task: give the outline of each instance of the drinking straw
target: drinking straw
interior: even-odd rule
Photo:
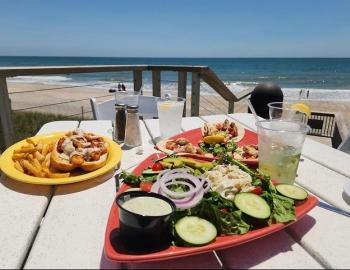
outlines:
[[[253,114],[257,122],[261,120],[257,117],[259,116],[257,115],[255,110],[249,98],[248,100],[248,106]]]

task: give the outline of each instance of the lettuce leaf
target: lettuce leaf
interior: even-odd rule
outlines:
[[[224,199],[217,192],[212,192],[204,198],[200,204],[191,210],[189,214],[197,216],[207,220],[213,224],[217,229],[219,234],[244,234],[248,232],[251,226],[245,222],[242,218],[242,212],[237,209],[232,201]]]
[[[296,220],[294,204],[294,200],[288,198],[277,194],[275,193],[271,193],[272,197],[273,207],[272,216],[274,220],[278,223],[285,223],[287,222]]]
[[[280,223],[285,223],[287,222],[296,220],[295,209],[294,204],[294,200],[291,199],[280,195],[274,192],[264,192],[262,196],[269,204],[271,208],[272,213],[271,214],[270,222],[269,223],[275,222]]]

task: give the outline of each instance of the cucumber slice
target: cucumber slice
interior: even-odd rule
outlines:
[[[245,214],[254,218],[259,219],[265,219],[269,218],[271,214],[271,210],[270,207],[264,199],[257,195],[252,193],[239,193],[235,195],[234,202],[238,209],[239,209]]]
[[[217,235],[217,231],[214,225],[206,220],[195,216],[187,216],[180,219],[175,225],[175,230],[177,235],[186,245],[195,246],[200,246],[205,245],[211,242],[215,239]]]
[[[163,171],[154,171],[151,169],[146,169],[141,173],[144,175],[148,175],[149,176],[153,175],[157,175]]]
[[[297,186],[289,184],[280,184],[276,185],[276,190],[282,195],[289,198],[296,200],[304,200],[308,197],[308,193],[303,189]]]

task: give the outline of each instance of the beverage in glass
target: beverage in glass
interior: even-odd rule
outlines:
[[[265,120],[257,122],[259,145],[259,169],[264,173],[270,175],[271,179],[275,179],[281,183],[293,184],[294,183],[300,159],[301,152],[304,141],[309,128],[305,123],[285,120]]]
[[[158,115],[159,119],[159,125],[160,129],[161,137],[164,138],[170,137],[181,132],[181,124],[184,106],[185,98],[176,97],[174,98],[168,97],[166,98],[159,98],[157,102]]]
[[[306,123],[308,118],[306,114],[297,110],[292,107],[296,105],[296,103],[290,102],[270,102],[272,103],[268,103],[269,111],[269,115],[270,119],[280,119],[293,121],[302,122]]]

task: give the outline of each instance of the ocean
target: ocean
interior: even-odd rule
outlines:
[[[305,96],[309,89],[309,99],[341,100],[350,99],[350,58],[142,58],[98,57],[0,57],[0,66],[45,66],[68,65],[103,65],[148,64],[161,65],[165,64],[184,65],[208,65],[228,87],[234,92],[263,83],[276,83],[282,88],[287,98],[294,98],[299,96],[299,92],[302,88]],[[44,76],[22,76],[10,78],[8,82],[25,83],[34,83],[56,85],[89,85],[102,88],[115,87],[118,82],[122,82],[128,87],[132,87],[132,75],[130,71],[121,73],[102,73]],[[162,88],[172,90],[177,88],[177,74],[173,72],[163,72],[162,77]],[[144,89],[151,89],[151,72],[144,72]],[[212,90],[204,84],[204,88],[209,94]]]

